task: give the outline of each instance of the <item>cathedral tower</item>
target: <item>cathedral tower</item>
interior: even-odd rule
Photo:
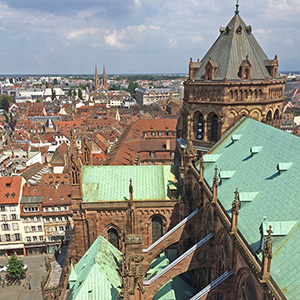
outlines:
[[[238,6],[237,4],[235,14],[226,27],[221,27],[219,36],[215,42],[201,60],[194,61],[190,58],[189,67],[189,78],[184,84],[184,103],[183,112],[178,122],[177,131],[178,137],[187,138],[187,128],[192,127],[191,137],[195,146],[211,147],[240,117],[244,115],[277,127],[280,126],[281,113],[285,83],[283,79],[278,78],[278,60],[276,54],[272,60],[268,58],[252,34],[252,27],[246,25],[239,14]],[[187,124],[190,115],[191,124]]]
[[[95,66],[95,70],[94,81],[94,88],[96,91],[100,89],[100,82],[97,70],[97,66]]]

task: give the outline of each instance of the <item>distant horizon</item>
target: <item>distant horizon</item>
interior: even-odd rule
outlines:
[[[14,73],[10,74],[0,74],[0,77],[15,77],[22,76],[26,77],[30,76],[34,77],[43,76],[47,77],[64,76],[85,76],[94,77],[94,73],[35,73],[37,74],[31,73],[20,73],[12,74]],[[152,76],[150,75],[158,76],[162,76],[175,75],[180,76],[180,75],[184,76],[188,76],[188,73],[180,72],[169,72],[171,73],[165,72],[162,72],[158,73],[110,73],[112,74],[106,73],[106,76],[117,76],[115,75],[121,76],[125,76],[127,75],[132,76],[137,75],[141,75]],[[286,74],[291,74],[300,75],[300,70],[288,70],[286,71],[278,71],[279,73]],[[98,76],[101,77],[103,73],[98,73]]]

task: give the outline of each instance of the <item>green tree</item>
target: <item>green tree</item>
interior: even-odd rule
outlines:
[[[82,100],[83,100],[82,91],[79,87],[78,92],[78,97]]]
[[[9,278],[13,279],[17,279],[22,278],[26,271],[25,272],[23,261],[18,259],[15,255],[12,255],[9,260],[8,263],[8,268],[7,270]]]
[[[0,104],[1,108],[5,110],[6,111],[8,111],[9,106],[12,101],[12,98],[10,96],[6,95],[2,95],[0,98]]]
[[[54,85],[58,85],[58,80],[55,78],[54,77],[53,84]]]
[[[73,95],[75,98],[76,94],[76,91],[74,87],[73,91]]]
[[[68,96],[72,96],[72,90],[70,88],[68,91]]]
[[[52,89],[52,99],[53,101],[56,97],[56,93],[54,89]]]
[[[133,98],[135,98],[135,89],[138,88],[138,83],[135,82],[135,83],[132,81],[130,81],[127,89],[125,90],[130,93]]]

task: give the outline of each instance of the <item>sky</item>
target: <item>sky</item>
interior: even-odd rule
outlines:
[[[0,0],[0,74],[93,74],[96,65],[101,76],[103,63],[108,74],[187,73],[190,56],[194,59],[202,58],[219,35],[219,28],[226,26],[234,15],[236,0],[50,0]],[[252,26],[252,32],[270,59],[278,55],[280,71],[300,71],[300,0],[240,0],[239,12],[245,23]]]

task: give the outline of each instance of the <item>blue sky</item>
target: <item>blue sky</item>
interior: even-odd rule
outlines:
[[[169,73],[187,72],[190,57],[201,59],[219,35],[219,27],[227,25],[234,14],[236,0],[50,0],[0,0],[0,74],[22,74],[93,73],[96,63],[100,71],[105,63],[107,73]],[[250,1],[240,0],[240,14],[246,24],[252,26],[253,33],[270,59],[277,53],[281,70],[300,70],[300,0],[254,0]]]

